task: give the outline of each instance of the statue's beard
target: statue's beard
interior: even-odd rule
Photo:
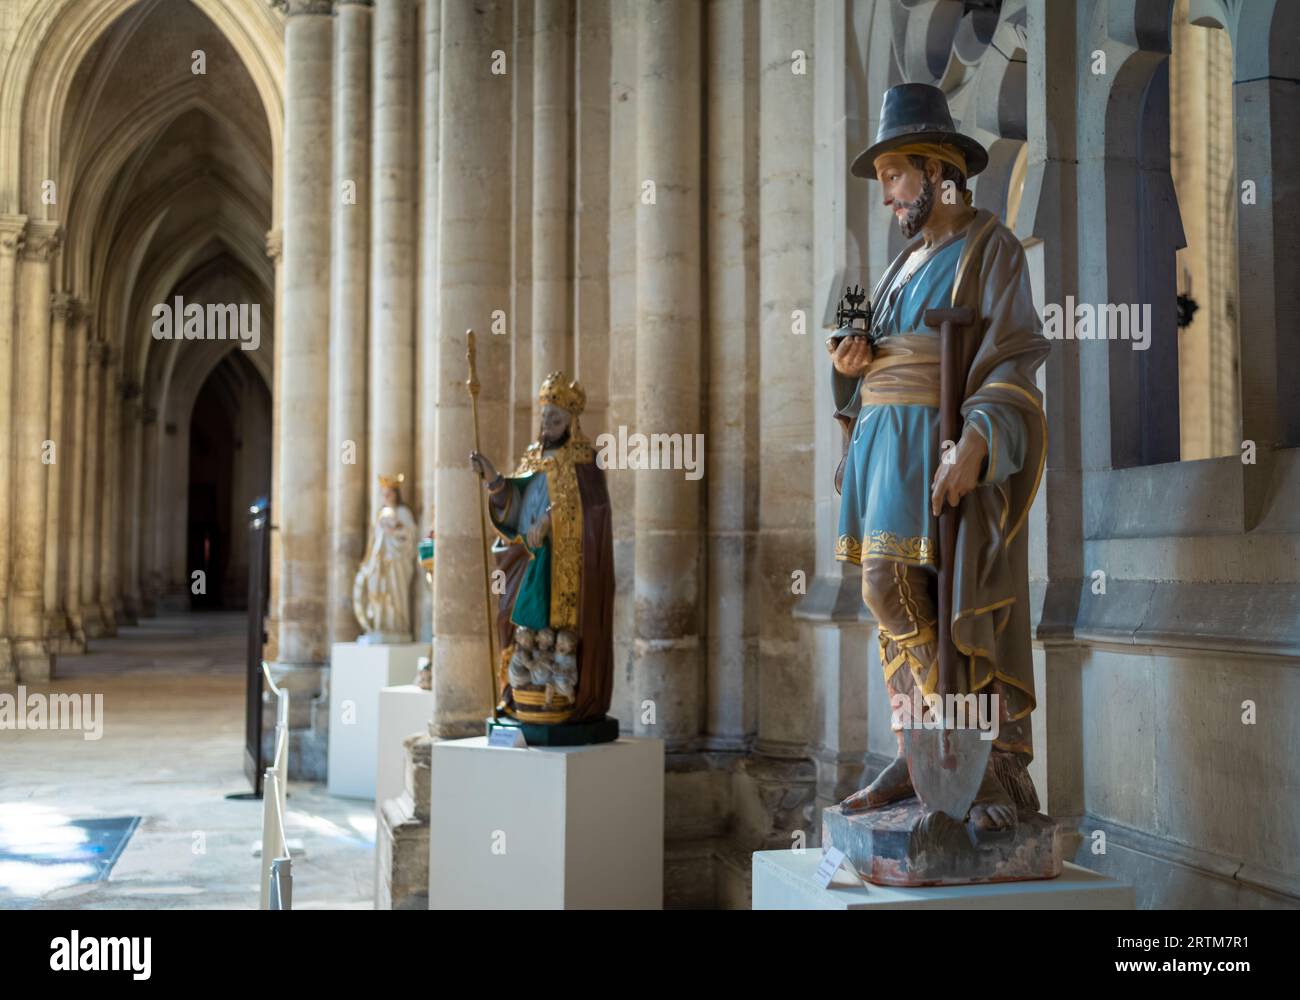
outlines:
[[[570,434],[570,429],[566,427],[558,436],[550,437],[544,429],[539,429],[539,441],[544,449],[548,449],[561,447],[568,441]]]
[[[899,221],[900,229],[904,237],[909,239],[915,237],[921,230],[928,220],[932,211],[934,200],[934,188],[928,176],[923,176],[923,185],[921,193],[915,201],[897,203],[907,209],[906,215]]]

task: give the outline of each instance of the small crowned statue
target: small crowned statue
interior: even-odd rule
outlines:
[[[366,559],[358,570],[354,581],[353,604],[355,616],[366,634],[362,641],[372,644],[387,643],[409,643],[412,639],[410,601],[411,583],[416,564],[417,527],[411,511],[401,501],[400,489],[404,475],[379,475],[382,504],[376,515],[372,544]]]
[[[475,452],[470,459],[489,496],[488,512],[497,538],[493,551],[505,584],[496,609],[498,638],[502,652],[498,672],[498,691],[504,712],[522,722],[544,725],[578,724],[605,719],[611,702],[613,674],[612,611],[614,588],[611,509],[603,471],[595,462],[595,451],[578,424],[586,398],[580,383],[557,371],[544,380],[537,397],[541,416],[537,440],[530,445],[513,474],[503,476],[485,456]]]

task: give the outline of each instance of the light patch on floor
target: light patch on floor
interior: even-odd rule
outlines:
[[[239,614],[195,613],[144,620],[141,625],[121,628],[117,638],[92,640],[88,656],[58,656],[52,683],[27,685],[29,692],[104,694],[104,734],[99,741],[86,741],[78,731],[0,729],[0,828],[16,839],[58,838],[67,821],[139,815],[142,819],[105,881],[70,886],[78,872],[54,864],[7,869],[0,859],[0,908],[166,909],[257,908],[259,864],[248,848],[261,837],[262,803],[257,800],[227,800],[225,795],[249,790],[243,771],[245,618]],[[287,836],[303,840],[305,856],[293,862],[295,909],[362,909],[374,906],[374,816],[372,803],[329,797],[323,784],[290,782],[287,806]]]

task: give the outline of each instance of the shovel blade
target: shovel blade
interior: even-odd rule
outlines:
[[[963,822],[980,788],[988,764],[993,741],[981,739],[980,731],[975,729],[914,728],[905,730],[905,750],[914,791],[929,812],[943,812],[958,822]]]

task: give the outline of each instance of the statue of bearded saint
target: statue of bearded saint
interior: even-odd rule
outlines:
[[[595,722],[604,719],[611,703],[613,674],[612,617],[614,585],[611,511],[603,470],[596,465],[594,449],[579,427],[578,418],[586,402],[581,384],[556,371],[546,378],[538,394],[541,416],[538,439],[530,445],[512,476],[503,476],[483,454],[472,452],[469,459],[489,496],[488,509],[497,538],[493,550],[504,583],[494,622],[502,655],[497,671],[500,708],[521,722],[543,725]]]
[[[369,643],[409,643],[412,638],[410,606],[410,587],[417,560],[418,530],[410,509],[401,502],[400,486],[405,477],[381,475],[379,479],[383,502],[376,516],[372,543],[366,559],[358,570],[354,581],[353,598],[354,615],[366,634],[363,640]]]

